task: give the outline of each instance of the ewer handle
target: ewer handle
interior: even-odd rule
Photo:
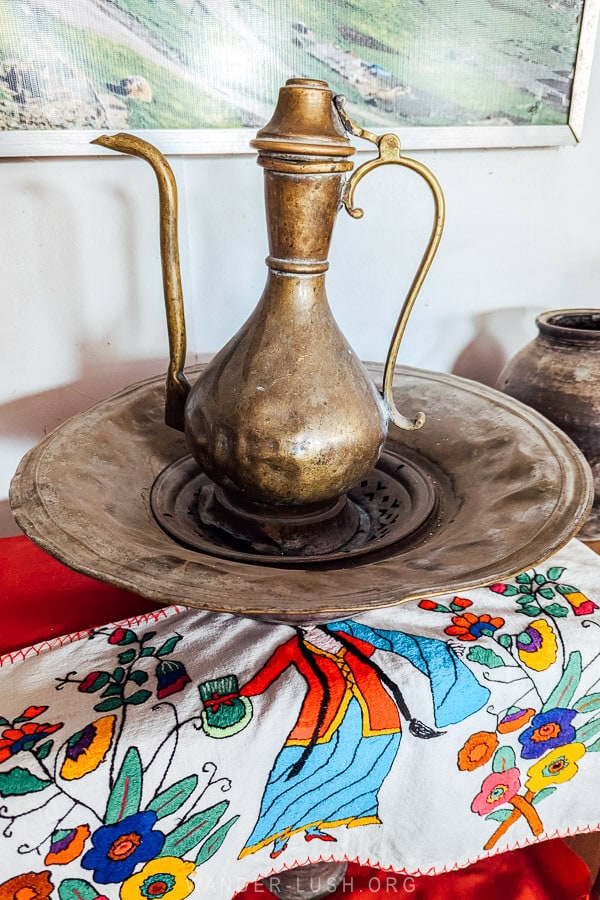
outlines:
[[[378,147],[379,155],[376,159],[367,161],[356,169],[346,182],[341,200],[347,211],[354,218],[361,218],[364,210],[354,207],[354,194],[359,182],[371,171],[380,166],[393,164],[406,167],[416,172],[426,181],[432,192],[435,204],[434,224],[427,246],[402,306],[391,341],[384,370],[382,395],[388,409],[391,421],[404,430],[416,430],[425,423],[425,414],[419,411],[413,421],[398,411],[393,396],[393,378],[399,349],[413,306],[438,249],[445,223],[445,201],[441,186],[431,171],[423,164],[413,159],[401,156],[401,145],[397,135],[390,133],[379,136],[361,127],[351,120],[344,109],[345,97],[335,96],[334,102],[345,129],[354,135],[374,143]]]

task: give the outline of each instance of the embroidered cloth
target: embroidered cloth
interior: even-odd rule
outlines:
[[[251,882],[283,869],[321,860],[351,860],[395,873],[433,874],[459,868],[485,856],[547,838],[600,828],[600,558],[575,540],[552,559],[506,583],[366,614],[320,627],[291,628],[172,607],[5,655],[0,660],[0,899],[57,897],[61,900],[183,900],[192,893],[225,900]]]

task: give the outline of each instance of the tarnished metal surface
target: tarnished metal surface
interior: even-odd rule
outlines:
[[[250,523],[245,511],[251,503],[265,507],[265,515],[255,517],[254,530],[258,543],[268,541],[272,533],[264,525],[280,510],[288,517],[301,506],[308,517],[316,504],[333,503],[365,479],[376,463],[387,436],[389,421],[406,430],[422,427],[425,416],[419,411],[410,419],[398,411],[391,389],[392,373],[407,319],[439,244],[444,220],[444,201],[439,183],[423,164],[401,157],[399,141],[393,134],[376,137],[350,121],[325,81],[295,78],[281,88],[274,116],[252,142],[264,173],[269,256],[266,286],[255,310],[235,336],[219,351],[189,392],[183,373],[185,328],[176,236],[176,191],[170,166],[156,148],[131,135],[102,136],[96,143],[146,159],[153,167],[159,182],[161,221],[161,251],[171,359],[167,384],[166,422],[184,429],[190,453],[220,489],[232,524],[238,507],[237,528],[244,534]],[[377,391],[335,322],[325,292],[325,275],[333,225],[342,202],[355,218],[363,214],[352,206],[355,186],[371,169],[388,164],[407,166],[426,180],[434,196],[435,212],[432,235],[401,312],[390,346],[383,393]],[[354,151],[347,132],[375,141],[379,157],[361,165],[347,181]],[[288,550],[295,545],[297,534],[281,525],[281,540]],[[333,530],[324,536],[326,546],[335,546]]]
[[[444,593],[506,578],[550,556],[575,533],[588,514],[592,500],[592,475],[581,453],[561,431],[531,409],[491,389],[456,377],[404,368],[397,371],[403,398],[409,409],[428,408],[427,424],[418,432],[391,431],[389,446],[408,447],[426,470],[441,471],[439,488],[446,504],[439,526],[425,533],[421,542],[395,557],[368,556],[310,567],[283,568],[237,562],[185,549],[161,530],[150,510],[149,493],[155,478],[166,466],[187,453],[184,437],[162,423],[163,379],[157,378],[131,387],[62,425],[23,458],[11,487],[11,504],[18,523],[35,542],[72,568],[162,602],[267,618],[274,621],[325,621],[423,596]],[[370,373],[380,381],[382,366],[369,366]]]
[[[280,509],[274,512],[271,522],[263,523],[262,532],[270,538],[258,544],[253,526],[240,531],[239,513],[229,523],[211,511],[210,504],[219,505],[218,491],[191,457],[184,457],[162,471],[153,486],[150,499],[153,513],[163,529],[185,546],[234,560],[284,566],[341,560],[387,549],[387,555],[394,555],[419,540],[424,527],[435,527],[443,514],[439,507],[443,501],[440,472],[422,470],[422,461],[418,456],[415,462],[406,454],[384,451],[376,467],[348,496],[337,501],[332,510],[285,518]],[[287,552],[279,534],[283,526],[297,538]]]

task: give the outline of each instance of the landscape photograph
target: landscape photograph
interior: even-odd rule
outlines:
[[[256,128],[270,118],[278,88],[290,76],[321,78],[347,97],[349,112],[370,127],[513,125],[562,125],[567,124],[584,0],[352,0],[45,0],[3,0],[0,10],[0,131],[34,131],[74,129],[181,129]]]

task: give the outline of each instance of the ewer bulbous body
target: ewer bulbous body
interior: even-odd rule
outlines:
[[[184,429],[191,453],[230,503],[237,506],[310,511],[334,502],[359,483],[374,468],[386,439],[389,420],[404,428],[421,427],[423,413],[411,422],[395,409],[391,387],[398,348],[406,321],[439,242],[444,218],[443,196],[435,178],[420,163],[401,157],[398,139],[393,135],[376,136],[359,128],[345,115],[341,98],[335,98],[325,82],[292,78],[281,90],[273,117],[252,142],[265,173],[265,193],[269,247],[267,284],[255,310],[229,343],[214,357],[191,388],[184,377],[185,331],[177,248],[176,188],[169,165],[156,149],[129,134],[98,138],[97,143],[142,157],[152,164],[158,178],[161,203],[161,245],[171,360],[167,381],[166,422]],[[436,201],[436,218],[430,241],[397,323],[387,363],[381,395],[335,323],[325,292],[327,257],[336,214],[343,204],[354,218],[363,214],[352,207],[355,186],[371,168],[392,162],[414,169],[427,180]],[[349,175],[355,150],[348,139],[348,131],[377,143],[380,155]]]

